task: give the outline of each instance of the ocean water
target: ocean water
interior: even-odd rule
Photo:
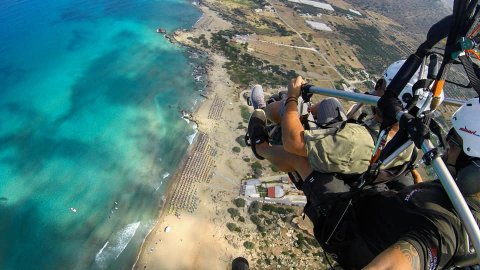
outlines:
[[[129,269],[134,262],[142,241],[153,225],[167,185],[179,162],[184,156],[195,131],[194,126],[180,117],[180,110],[193,111],[203,85],[194,81],[192,73],[202,60],[179,46],[171,44],[161,35],[154,32],[159,26],[169,31],[192,26],[202,14],[187,0],[1,0],[0,8],[0,269]]]

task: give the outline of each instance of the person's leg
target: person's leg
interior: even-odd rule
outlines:
[[[351,188],[341,180],[336,178],[335,174],[329,173],[322,173],[314,171],[311,167],[307,158],[290,153],[284,150],[283,146],[271,146],[266,142],[256,145],[256,149],[257,153],[269,161],[280,170],[286,172],[292,172],[296,171],[304,181],[308,180],[310,184],[315,185],[310,189],[314,189],[316,194],[321,196],[323,194],[329,193],[348,192]]]
[[[268,119],[273,122],[279,124],[281,121],[280,111],[282,106],[283,101],[281,100],[268,103],[268,104],[265,102],[263,89],[261,85],[256,85],[252,88],[250,96],[253,108],[256,109],[260,109],[264,110]]]
[[[280,170],[284,172],[298,172],[302,179],[304,179],[313,172],[312,168],[310,166],[307,158],[290,153],[284,150],[283,146],[276,145],[272,146],[267,143],[268,142],[264,142],[256,145],[256,149],[257,153],[269,161]]]
[[[281,123],[281,113],[280,113],[283,106],[284,101],[282,100],[280,101],[276,101],[269,104],[264,108],[264,110],[268,119],[272,122],[279,124]]]
[[[252,88],[250,98],[254,109],[263,109],[266,107],[266,103],[264,99],[264,95],[262,86],[260,85],[256,85]]]
[[[261,85],[255,85],[252,89],[250,94],[252,105],[254,109],[260,109],[264,110],[267,117],[272,123],[280,124],[285,109],[284,106],[285,99],[271,102],[265,102],[264,96],[263,89]],[[299,104],[298,109],[299,113],[301,112],[301,108],[302,104],[300,104],[302,100],[300,96],[299,100]],[[279,93],[279,96],[285,97],[285,94],[281,95]],[[306,108],[305,111],[306,113]]]

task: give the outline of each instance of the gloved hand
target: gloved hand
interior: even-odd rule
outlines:
[[[397,122],[396,117],[397,113],[403,110],[401,101],[398,98],[392,91],[386,91],[384,95],[381,97],[377,103],[377,107],[378,107],[381,113],[382,119],[382,126],[381,124],[382,129],[390,126]]]
[[[422,122],[422,119],[413,117],[413,116],[407,113],[405,113],[402,117],[400,121],[400,128],[406,129],[407,131],[408,136],[414,143],[417,148],[420,148],[424,140],[430,138],[430,131],[429,127]]]

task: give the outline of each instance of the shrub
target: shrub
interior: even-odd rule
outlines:
[[[262,206],[262,210],[265,211],[272,212],[280,214],[284,214],[285,215],[294,212],[294,210],[289,208],[277,207],[275,205],[267,204],[263,204]]]
[[[275,166],[272,164],[271,163],[270,167],[273,173],[274,172],[279,172],[279,169]]]
[[[247,123],[249,122],[250,116],[251,114],[247,106],[242,105],[243,106],[240,106],[241,117],[242,116],[244,122]]]
[[[235,146],[235,147],[232,148],[232,151],[236,153],[239,153],[241,151],[240,147]]]
[[[236,226],[237,228],[236,224],[232,223],[227,223],[226,225],[229,230],[233,232],[234,230],[235,232]]]
[[[245,141],[245,137],[246,136],[242,135],[240,136],[235,139],[238,144],[243,147],[246,147]]]
[[[206,48],[210,48],[210,47],[207,40],[205,39],[202,40],[202,45]]]
[[[260,209],[260,205],[258,201],[253,201],[250,205],[248,209],[248,213],[251,214],[258,213],[259,209]]]
[[[239,216],[238,221],[241,222],[245,222],[245,218],[241,216]]]
[[[251,166],[252,170],[255,175],[260,176],[262,175],[263,167],[260,162],[256,161],[255,162],[251,164]]]
[[[259,170],[263,169],[263,167],[260,162],[256,161],[255,162],[251,164],[252,169],[261,169]]]
[[[316,247],[316,248],[320,247],[320,245],[316,239],[308,237],[307,238],[306,236],[305,241],[312,246]]]
[[[236,216],[240,216],[240,214],[238,210],[239,209],[234,208],[230,208],[227,210],[230,215],[232,219],[236,217]]]
[[[250,220],[251,218],[251,220],[255,225],[259,226],[261,225],[261,221],[259,217],[256,215],[251,215]]]
[[[234,204],[238,207],[244,207],[245,205],[245,200],[241,198],[238,198],[234,199]]]
[[[241,228],[236,225],[237,224],[231,223],[227,223],[227,225],[226,225],[229,230],[233,232],[233,231],[237,232],[241,232]]]
[[[245,248],[250,250],[254,248],[254,243],[253,243],[249,241],[245,241],[243,244]]]

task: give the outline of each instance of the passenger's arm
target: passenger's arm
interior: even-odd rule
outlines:
[[[417,251],[414,246],[406,241],[401,240],[396,243],[388,248],[381,253],[371,262],[363,269],[370,270],[420,270],[420,260],[419,255]]]
[[[297,102],[289,102],[285,104],[285,113],[282,119],[281,125],[282,127],[282,138],[283,146],[286,151],[297,155],[306,157],[307,153],[305,148],[304,133],[304,129],[300,121],[299,115],[297,111]],[[300,90],[301,86],[304,82],[303,78],[299,75],[297,78],[292,80],[289,85],[288,89],[288,93],[287,102],[289,97],[294,97],[298,99],[300,95]]]
[[[364,104],[362,103],[356,103],[350,107],[347,111],[347,119],[353,119],[356,113],[362,108]]]

